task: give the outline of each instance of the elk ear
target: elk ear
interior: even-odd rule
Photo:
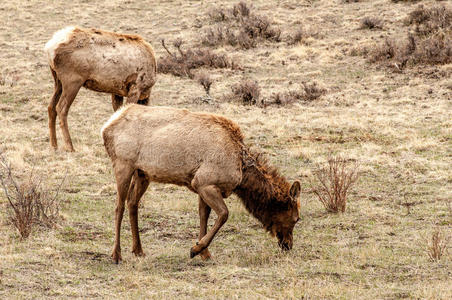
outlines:
[[[292,185],[290,189],[290,196],[295,199],[297,199],[299,197],[301,189],[301,186],[299,181],[295,181]]]

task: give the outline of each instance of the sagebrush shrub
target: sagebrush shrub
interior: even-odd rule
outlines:
[[[251,105],[259,104],[260,94],[260,88],[257,82],[256,81],[248,80],[243,80],[243,81],[233,86],[232,85],[232,90],[234,97],[244,104]]]
[[[201,39],[202,44],[208,46],[219,46],[227,44],[233,46],[238,46],[244,49],[248,49],[256,47],[257,43],[262,40],[267,40],[277,42],[281,42],[281,30],[271,24],[271,20],[267,17],[252,12],[251,7],[244,2],[240,2],[229,9],[218,8],[212,9],[209,13],[210,18],[216,22],[221,23],[206,29]]]
[[[408,15],[407,21],[408,25],[414,27],[414,33],[408,33],[406,40],[394,39],[386,39],[385,42],[378,46],[370,53],[370,62],[382,62],[401,71],[407,66],[421,64],[429,65],[444,64],[448,64],[452,62],[452,10],[444,5],[427,8],[422,5],[420,5]]]
[[[208,49],[182,50],[183,40],[177,39],[172,45],[177,49],[178,53],[173,53],[166,47],[164,39],[161,41],[164,48],[167,52],[167,56],[159,58],[158,67],[158,73],[168,73],[176,76],[194,78],[193,70],[201,67],[222,68],[236,68],[237,64],[232,60],[228,58],[225,54],[217,54]]]

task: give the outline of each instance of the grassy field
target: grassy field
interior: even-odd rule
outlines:
[[[197,196],[186,189],[169,185],[151,184],[142,201],[139,220],[145,258],[135,258],[131,252],[131,235],[126,211],[122,233],[122,263],[114,265],[110,258],[114,235],[115,184],[110,161],[104,149],[99,130],[112,113],[110,96],[81,89],[69,113],[69,125],[76,152],[52,151],[48,142],[47,106],[53,91],[53,82],[42,47],[56,30],[69,24],[139,34],[151,42],[158,57],[165,54],[159,39],[173,40],[182,36],[186,48],[200,45],[202,31],[212,24],[207,13],[212,7],[231,7],[237,1],[96,1],[76,0],[70,1],[4,0],[0,8],[0,144],[19,176],[25,177],[31,169],[40,174],[49,187],[55,187],[67,173],[61,199],[63,221],[54,230],[36,230],[25,241],[7,220],[5,195],[0,194],[0,298],[199,298],[291,299],[295,298],[386,299],[413,298],[452,299],[452,268],[450,251],[437,262],[431,262],[426,251],[433,232],[437,229],[450,238],[452,231],[452,65],[420,66],[399,71],[368,62],[364,56],[351,54],[381,43],[388,37],[405,37],[407,30],[404,19],[417,5],[407,1],[372,0],[349,3],[339,0],[297,1],[253,1],[254,10],[271,18],[282,31],[283,42],[264,41],[248,51],[227,45],[215,50],[233,56],[242,65],[240,70],[222,69],[206,70],[215,80],[211,92],[214,102],[207,104],[198,100],[205,92],[195,80],[159,73],[152,94],[152,105],[165,105],[222,114],[240,124],[249,144],[261,149],[288,179],[302,181],[302,218],[295,228],[293,250],[287,253],[280,252],[276,243],[246,211],[235,196],[229,198],[230,217],[209,248],[214,260],[189,259],[189,251],[198,234]],[[325,161],[331,152],[359,161],[361,175],[351,193],[346,214],[328,214],[310,191],[308,179],[316,165]],[[300,88],[301,81],[315,81],[328,92],[318,100],[283,106],[245,106],[230,100],[231,86],[244,79],[256,80],[262,89],[262,98],[269,99],[274,92]],[[313,34],[302,42],[290,45],[284,40],[301,25]],[[365,16],[377,16],[383,21],[383,29],[360,29],[360,20]],[[426,6],[448,2],[418,1]],[[61,132],[57,127],[59,145],[62,146]]]

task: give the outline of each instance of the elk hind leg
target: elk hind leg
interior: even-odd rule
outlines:
[[[127,196],[129,189],[130,184],[133,173],[133,169],[127,162],[118,160],[114,162],[114,170],[116,179],[117,187],[117,197],[115,213],[115,243],[114,248],[112,254],[112,258],[115,263],[118,263],[121,259],[120,234],[121,224],[123,216],[124,210],[124,206]]]
[[[132,236],[133,240],[132,251],[136,256],[145,256],[144,252],[143,252],[140,238],[138,228],[138,205],[141,198],[145,192],[149,184],[149,180],[144,173],[140,170],[136,170],[133,175],[129,190],[129,195],[127,199],[128,203],[129,215],[129,219],[131,227]]]
[[[210,215],[211,209],[204,201],[201,197],[200,195],[199,198],[199,209],[200,223],[200,227],[199,240],[200,240],[206,235],[207,231],[207,227],[208,219]],[[211,255],[208,249],[209,248],[206,248],[200,252],[200,256],[203,260],[207,260],[211,258]]]
[[[68,128],[67,117],[70,108],[79,90],[83,84],[83,80],[79,79],[76,79],[69,82],[61,81],[63,82],[62,89],[62,93],[61,98],[56,108],[58,116],[60,120],[60,128],[61,128],[65,144],[65,150],[68,151],[73,152],[74,150]]]
[[[58,77],[57,76],[56,72],[52,69],[51,68],[51,72],[54,79],[54,93],[49,104],[48,108],[49,126],[50,144],[52,148],[56,150],[57,149],[56,128],[56,118],[57,116],[56,107],[60,99],[60,98],[62,91],[62,84]]]

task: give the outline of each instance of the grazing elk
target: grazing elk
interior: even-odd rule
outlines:
[[[132,252],[140,257],[143,253],[138,231],[138,203],[151,181],[185,186],[199,195],[199,206],[200,226],[199,241],[191,248],[190,257],[200,254],[203,259],[211,258],[207,248],[218,231],[228,218],[228,209],[223,199],[234,193],[240,198],[248,211],[261,222],[267,231],[278,238],[279,246],[287,251],[292,248],[293,242],[292,231],[300,216],[300,183],[296,180],[292,185],[256,153],[252,152],[243,144],[243,136],[238,125],[221,116],[205,113],[193,113],[186,110],[166,107],[141,107],[137,105],[127,105],[116,112],[104,125],[101,132],[106,150],[112,161],[117,185],[117,194],[115,226],[115,242],[112,257],[116,263],[121,260],[120,239],[120,230],[126,199],[128,205],[133,241]],[[212,208],[218,216],[211,230],[207,232],[207,222]]]
[[[66,151],[74,151],[68,128],[67,117],[69,109],[79,90],[83,86],[93,91],[111,93],[113,109],[116,110],[122,105],[123,97],[127,97],[127,103],[147,104],[156,75],[156,62],[152,46],[137,35],[122,34],[95,29],[86,29],[75,27],[68,27],[56,32],[51,39],[46,43],[45,48],[48,58],[55,85],[53,96],[48,107],[50,138],[50,143],[53,148],[57,149],[55,122],[58,114],[65,144]]]

